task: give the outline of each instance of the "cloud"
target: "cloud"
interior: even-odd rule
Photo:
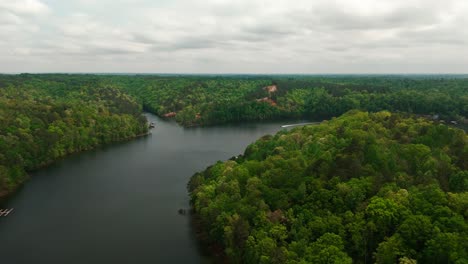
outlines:
[[[0,24],[3,25],[13,25],[22,24],[23,22],[23,20],[18,16],[10,12],[6,11],[0,11]]]
[[[294,1],[280,0],[271,1],[261,0],[163,0],[159,1],[141,0],[104,0],[100,1],[80,0],[61,1],[55,0],[0,0],[0,60],[9,62],[0,66],[0,72],[19,71],[54,71],[187,72],[298,72],[302,73],[333,72],[425,72],[429,71],[448,72],[468,72],[468,17],[468,4],[463,0],[380,0],[298,0]],[[427,53],[431,54],[430,59],[422,62]]]
[[[42,15],[47,13],[50,11],[48,6],[38,0],[17,0],[11,1],[7,0],[4,0],[0,1],[0,10],[5,10],[16,14],[35,15]]]

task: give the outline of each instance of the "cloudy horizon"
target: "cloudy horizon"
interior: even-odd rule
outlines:
[[[449,0],[443,1],[423,0],[362,0],[310,1],[216,0],[194,1],[184,0],[162,1],[136,0],[97,1],[89,0],[0,0],[0,73],[35,72],[65,72],[88,73],[92,72],[121,73],[286,73],[314,74],[333,73],[468,73],[468,2],[461,0]]]

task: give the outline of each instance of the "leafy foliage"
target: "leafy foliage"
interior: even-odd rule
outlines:
[[[202,229],[209,234],[212,241],[222,243],[228,258],[235,263],[416,263],[463,263],[468,259],[467,188],[466,184],[468,168],[468,138],[463,130],[455,129],[420,118],[408,118],[403,115],[386,112],[369,113],[353,110],[340,117],[315,126],[306,126],[264,137],[249,146],[243,155],[236,159],[217,163],[203,172],[194,175],[189,184],[192,203]]]
[[[73,75],[50,74],[36,75],[25,74],[18,76],[0,76],[0,87],[3,82],[21,83],[30,87],[37,87],[38,83],[47,84],[58,84],[53,88],[57,96],[66,94],[76,87],[116,87],[135,97],[144,109],[162,117],[169,113],[175,113],[176,122],[186,126],[220,124],[225,123],[293,118],[300,118],[320,120],[338,116],[353,109],[375,112],[386,110],[394,112],[405,112],[420,115],[436,115],[441,119],[449,121],[455,120],[467,122],[468,114],[468,77],[455,75],[405,76],[320,76],[285,75],[268,76],[254,75],[199,76],[185,75]],[[276,91],[268,92],[266,86],[275,85]]]
[[[82,83],[74,84],[73,80],[62,77],[61,81],[35,79],[30,81],[28,76],[1,76],[0,82],[0,198],[10,193],[27,178],[27,171],[33,170],[50,163],[66,155],[112,142],[128,139],[147,132],[147,122],[145,117],[141,115],[141,106],[133,99],[118,89],[107,86],[87,86]]]
[[[468,116],[468,79],[459,77],[383,76],[227,76],[169,76],[165,77],[155,76],[139,77],[105,77],[106,81],[121,85],[125,91],[139,98],[147,109],[161,116],[170,112],[177,112],[176,120],[184,126],[215,124],[254,120],[266,120],[290,118],[303,118],[321,120],[338,116],[352,109],[358,109],[374,112],[385,110],[411,113],[421,115],[438,115],[439,118],[449,120],[465,120]],[[264,87],[274,84],[278,90],[269,94]]]

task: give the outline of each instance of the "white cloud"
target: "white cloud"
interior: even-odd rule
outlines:
[[[45,14],[49,12],[49,7],[40,1],[38,0],[0,0],[0,10],[6,10],[17,14],[36,15],[40,15]]]
[[[0,24],[3,25],[14,25],[23,23],[23,20],[18,16],[10,12],[6,11],[0,11]]]

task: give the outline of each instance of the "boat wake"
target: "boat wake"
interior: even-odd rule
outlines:
[[[280,127],[284,128],[298,126],[308,125],[315,124],[319,124],[319,122],[307,122],[309,123],[305,123],[291,124],[283,125]]]

